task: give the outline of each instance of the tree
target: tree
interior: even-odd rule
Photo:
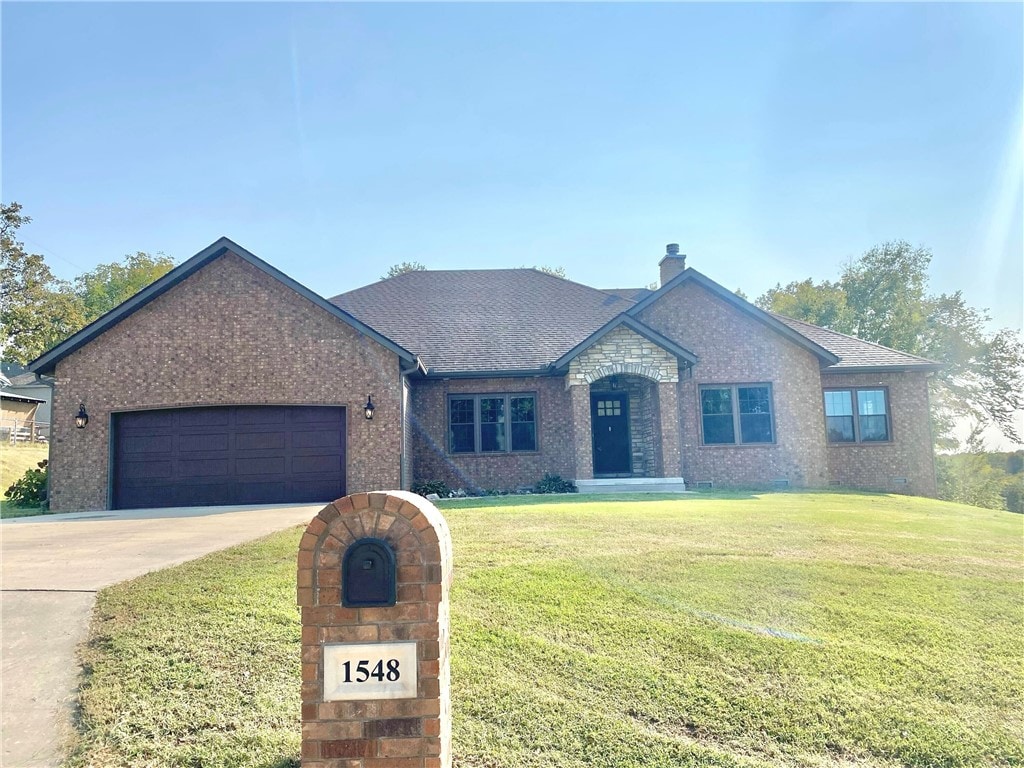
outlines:
[[[26,253],[23,244],[17,240],[18,229],[32,220],[21,214],[22,206],[15,202],[0,207],[0,340],[3,361],[26,363],[115,307],[173,268],[173,259],[161,253],[154,256],[141,252],[125,256],[124,261],[101,264],[75,279],[74,284],[55,278],[42,255]]]
[[[561,266],[556,267],[552,267],[545,265],[535,266],[534,268],[543,273],[568,280],[565,268]]]
[[[81,304],[68,283],[57,279],[46,264],[42,255],[26,253],[22,242],[17,239],[18,230],[32,219],[21,214],[22,206],[16,202],[0,205],[0,343],[3,360],[25,364],[81,327],[83,323]]]
[[[379,280],[386,280],[406,273],[418,271],[426,271],[427,267],[423,264],[417,261],[405,262],[391,266],[386,273]]]
[[[826,281],[816,284],[810,279],[800,282],[792,282],[784,287],[778,285],[759,297],[755,303],[760,308],[844,333],[851,334],[854,330],[854,319],[853,312],[847,303],[846,294],[839,284]]]
[[[969,418],[981,424],[995,423],[1007,438],[1020,441],[1013,414],[1024,406],[1024,346],[1018,332],[1007,329],[987,334],[984,325],[991,320],[986,311],[968,307],[961,293],[928,295],[928,270],[932,256],[929,250],[899,240],[876,246],[845,267],[838,282],[814,283],[811,279],[773,288],[756,300],[759,307],[943,363],[943,367],[932,381],[932,420],[938,448],[951,449],[958,445],[951,430],[958,419]]]
[[[75,292],[82,301],[85,323],[91,322],[117,306],[174,268],[174,260],[160,252],[154,256],[144,252],[126,255],[122,262],[102,264],[75,279]]]
[[[1003,496],[1008,477],[1004,471],[993,467],[989,461],[981,435],[982,426],[976,423],[966,441],[966,451],[958,454],[939,456],[936,465],[939,495],[941,499],[993,509],[1005,509],[1007,500]]]

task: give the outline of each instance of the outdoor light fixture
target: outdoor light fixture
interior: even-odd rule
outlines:
[[[80,404],[80,408],[75,418],[75,424],[77,429],[84,429],[88,423],[89,417],[86,411],[84,404]]]
[[[372,401],[372,395],[368,395],[367,401],[364,407],[364,412],[366,420],[372,420],[373,418],[375,407]]]

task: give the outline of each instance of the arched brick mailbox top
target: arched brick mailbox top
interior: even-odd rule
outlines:
[[[341,563],[346,548],[355,541],[364,538],[382,538],[395,549],[399,584],[398,605],[410,602],[416,591],[407,589],[404,600],[401,587],[413,584],[450,584],[452,571],[451,540],[446,521],[434,505],[422,497],[405,491],[358,493],[330,503],[310,522],[300,542],[298,561],[298,604],[303,607],[341,606]]]
[[[449,642],[449,590],[452,578],[452,553],[450,533],[442,515],[430,501],[405,491],[354,494],[327,504],[309,524],[299,543],[296,598],[302,612],[302,765],[306,768],[448,768],[451,764],[451,728]],[[348,695],[349,685],[338,685],[337,663],[327,662],[325,647],[347,646],[369,654],[377,647],[403,647],[413,655],[400,669],[415,668],[415,684],[408,692],[393,697],[368,695],[363,699]],[[377,607],[346,607],[342,605],[342,566],[346,549],[355,542],[370,539],[382,539],[395,551],[396,604]]]

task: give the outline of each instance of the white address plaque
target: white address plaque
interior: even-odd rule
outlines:
[[[323,645],[324,663],[324,701],[416,698],[417,694],[417,642],[397,642],[399,643],[327,644]]]

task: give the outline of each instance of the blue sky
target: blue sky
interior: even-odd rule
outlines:
[[[34,219],[23,238],[66,278],[135,250],[163,251],[181,261],[225,234],[324,296],[372,282],[396,261],[418,260],[433,268],[484,268],[541,264],[565,266],[571,278],[602,288],[652,283],[666,242],[679,242],[694,268],[753,298],[777,282],[837,277],[842,263],[883,240],[901,238],[933,249],[933,290],[963,290],[973,305],[990,307],[999,326],[1022,326],[1022,6],[1004,5],[392,4],[4,3],[2,7],[2,198],[19,201]]]

